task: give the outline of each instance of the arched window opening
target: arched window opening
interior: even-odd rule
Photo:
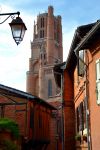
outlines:
[[[48,80],[48,97],[52,96],[52,80],[50,80],[52,79]]]
[[[44,26],[44,18],[41,18],[41,28],[45,27]]]
[[[41,28],[42,26],[42,17],[41,19]]]
[[[40,30],[40,38],[44,38],[44,30]]]
[[[42,38],[42,30],[40,30],[40,38]]]
[[[44,17],[43,19],[43,28],[44,26]]]

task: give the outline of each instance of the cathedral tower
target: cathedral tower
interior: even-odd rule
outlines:
[[[50,6],[48,7],[48,11],[49,12],[40,14],[37,16],[37,20],[38,21],[34,22],[34,29],[33,40],[31,43],[31,57],[29,60],[29,70],[27,73],[27,92],[28,92],[34,95],[38,96],[43,99],[47,100],[51,97],[53,97],[57,95],[59,91],[59,90],[55,82],[53,71],[53,68],[55,64],[60,63],[63,61],[63,57],[62,38],[62,33],[61,16],[54,16],[54,11],[52,6]]]

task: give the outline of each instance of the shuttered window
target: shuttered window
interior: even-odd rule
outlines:
[[[100,60],[99,58],[96,62],[96,96],[97,104],[100,104]]]
[[[82,131],[82,134],[84,130],[86,127],[86,108],[85,99],[84,101],[80,103],[80,104],[76,109],[76,132]]]
[[[80,59],[78,59],[78,74],[79,76],[83,76],[84,75],[84,63],[83,62],[84,61],[84,50],[81,50],[79,51],[79,54],[78,54]],[[82,59],[80,60],[80,59]],[[81,60],[82,60],[82,61]]]
[[[84,118],[83,111],[83,103],[81,101],[79,108],[79,130],[82,131],[83,131],[84,127],[84,120],[83,116]]]
[[[77,107],[76,112],[76,132],[79,132],[79,109]]]

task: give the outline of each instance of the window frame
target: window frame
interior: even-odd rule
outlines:
[[[84,62],[81,61],[82,59],[84,61],[84,58],[85,54],[84,50],[80,50],[78,53],[78,58],[79,56],[77,64],[78,68],[78,76],[79,76],[83,77],[85,72],[84,71]],[[81,60],[79,59],[81,58]]]
[[[96,62],[96,101],[99,106],[100,104],[100,59],[97,59]],[[98,72],[97,70],[98,68]],[[98,65],[98,66],[97,67],[97,65]]]

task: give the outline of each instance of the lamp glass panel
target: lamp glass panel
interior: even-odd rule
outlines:
[[[13,38],[21,38],[22,27],[21,25],[13,25],[12,28],[12,32]],[[21,40],[22,40],[23,39],[21,39]]]

